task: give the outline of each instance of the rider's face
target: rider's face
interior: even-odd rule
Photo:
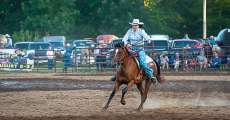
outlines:
[[[138,24],[134,24],[133,26],[132,24],[132,28],[135,30],[139,28],[139,25]]]

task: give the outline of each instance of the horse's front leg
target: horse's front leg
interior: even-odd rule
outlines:
[[[114,94],[118,91],[121,84],[117,81],[119,80],[116,80],[113,90],[106,104],[103,108],[103,109],[101,110],[106,111],[109,106],[109,103],[110,105],[112,98],[116,95]]]
[[[128,83],[127,87],[123,88],[122,90],[122,94],[121,101],[120,101],[122,105],[125,105],[126,103],[125,99],[124,98],[124,97],[128,90],[130,90],[134,84],[134,83],[133,79],[132,81]]]
[[[126,103],[125,99],[124,98],[124,97],[128,90],[128,89],[127,85],[126,87],[122,89],[122,94],[121,101],[120,101],[122,105],[125,105]]]

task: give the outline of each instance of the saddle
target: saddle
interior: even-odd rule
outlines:
[[[143,75],[144,74],[145,74],[144,70],[141,68],[140,63],[138,59],[139,55],[137,52],[130,52],[129,55],[130,53],[132,57],[133,56],[136,63],[138,67],[139,70],[140,68],[140,73],[138,75],[136,81],[135,79],[135,84],[137,84],[144,80]],[[147,65],[151,68],[152,65],[155,64],[155,63],[152,58],[147,55],[145,55],[146,59],[146,61]]]
[[[129,51],[129,55],[133,56],[137,65],[138,65],[138,68],[141,69],[139,60],[138,59],[139,55],[138,52]],[[150,56],[146,55],[145,54],[146,59],[146,63],[147,63],[149,67],[154,64],[154,62],[152,58]]]

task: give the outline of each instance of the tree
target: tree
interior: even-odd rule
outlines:
[[[6,33],[13,34],[19,40],[29,39],[33,40],[48,34],[53,35],[65,35],[68,37],[76,38],[91,37],[95,37],[99,34],[114,34],[122,37],[130,26],[127,24],[134,18],[138,18],[145,23],[145,30],[150,34],[167,34],[173,37],[182,37],[186,34],[193,38],[202,38],[202,20],[203,22],[202,13],[203,15],[202,9],[203,5],[202,0],[0,0],[0,29],[1,33]],[[222,29],[230,26],[230,0],[209,0],[207,3],[208,13],[207,15],[208,35],[215,35]]]
[[[22,29],[32,31],[36,31],[44,35],[46,34],[57,35],[65,35],[69,34],[71,30],[75,27],[75,20],[78,16],[78,12],[75,8],[74,0],[67,0],[63,1],[59,0],[34,0],[32,1],[28,1],[22,2],[22,13],[24,17],[25,17],[22,25]]]
[[[193,37],[197,37],[201,34],[202,26],[202,19],[199,18],[202,14],[202,3],[198,0],[151,0],[149,9],[151,13],[151,18],[152,22],[150,23],[155,23],[156,28],[154,29],[157,29],[156,32],[166,34],[177,37],[181,37],[185,34],[189,34],[193,36]]]
[[[0,29],[1,33],[0,34],[6,33],[11,34],[14,32],[12,31],[19,31],[20,29],[20,24],[22,21],[23,16],[21,14],[21,7],[20,7],[22,0],[1,0],[0,3]]]
[[[146,18],[146,10],[144,9],[144,5],[143,0],[76,0],[76,4],[79,9],[80,13],[80,20],[77,24],[78,28],[76,29],[76,33],[79,34],[85,34],[82,36],[94,36],[100,34],[116,34],[120,36],[124,36],[125,32],[129,27],[128,22],[132,20],[134,18],[138,18],[143,19],[141,18]]]
[[[207,1],[207,10],[208,14],[207,12],[208,28],[208,34],[211,35],[217,35],[220,30],[226,28],[228,28],[230,25],[230,1],[228,0],[210,0],[212,1]]]

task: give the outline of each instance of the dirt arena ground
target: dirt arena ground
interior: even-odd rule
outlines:
[[[108,85],[112,85],[112,82],[108,80],[108,77],[104,77],[96,76],[98,77],[86,76],[77,77],[71,76],[70,81],[82,79],[80,82],[65,82],[69,84],[81,84],[87,87],[68,89],[52,89],[61,85],[57,86],[51,84],[55,87],[47,88],[40,88],[40,86],[33,86],[33,88],[21,89],[9,89],[3,88],[4,85],[8,85],[5,81],[0,83],[0,120],[134,120],[132,119],[141,120],[157,120],[161,119],[168,120],[177,119],[182,120],[230,120],[230,87],[228,88],[230,84],[230,76],[214,76],[210,77],[206,76],[179,76],[175,77],[171,76],[166,76],[167,81],[166,85],[156,86],[152,86],[149,95],[142,112],[137,112],[136,109],[140,102],[140,96],[136,88],[134,86],[133,90],[128,92],[126,96],[126,100],[127,104],[124,106],[120,104],[121,92],[117,93],[112,102],[107,112],[102,112],[101,110],[108,98],[111,92],[110,88],[96,87],[90,84]],[[6,80],[7,75],[0,77],[0,81]],[[23,75],[20,80],[17,76],[18,81],[23,81]],[[15,83],[14,85],[20,86],[21,83]],[[41,81],[42,85],[47,83]],[[29,77],[24,76],[28,81]],[[34,76],[39,81],[39,77]],[[56,79],[60,80],[63,76],[61,77]],[[10,80],[15,80],[15,77]],[[54,79],[48,79],[53,81]],[[188,84],[185,84],[187,80]]]

